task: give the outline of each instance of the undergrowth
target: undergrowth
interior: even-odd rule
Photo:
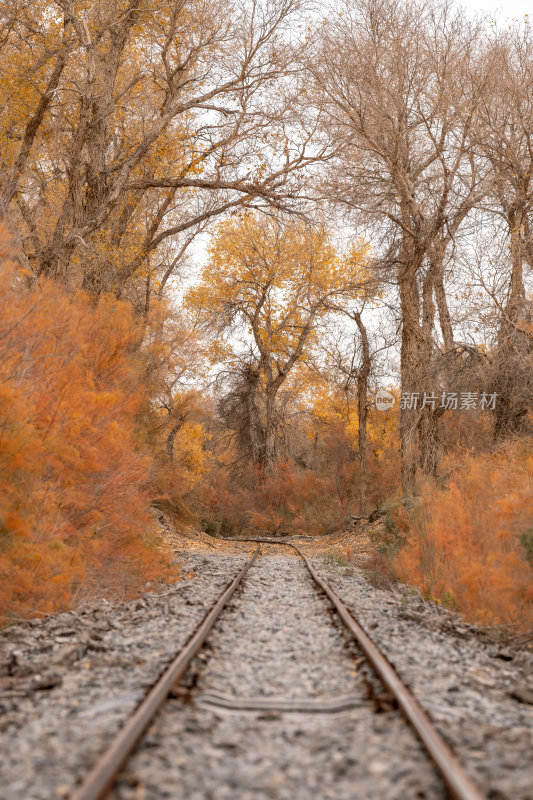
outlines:
[[[162,550],[150,509],[152,460],[136,425],[144,400],[137,357],[139,333],[129,305],[104,295],[97,304],[81,292],[72,294],[50,280],[30,285],[11,260],[7,236],[0,233],[0,621],[57,612],[91,596],[127,597],[151,580],[167,579],[175,574],[170,555]]]
[[[469,620],[481,624],[512,625],[518,630],[530,630],[533,626],[533,530],[531,526],[531,509],[533,505],[533,441],[523,440],[511,444],[490,455],[477,456],[453,454],[443,464],[444,479],[439,482],[428,482],[419,487],[417,497],[403,497],[388,504],[383,531],[374,543],[373,554],[368,568],[373,575],[382,575],[384,581],[398,579],[417,587],[425,599],[435,600],[450,609],[457,610]]]

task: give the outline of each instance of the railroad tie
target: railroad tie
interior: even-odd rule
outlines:
[[[271,711],[291,713],[338,713],[358,707],[368,707],[368,701],[351,696],[343,696],[329,699],[315,698],[297,698],[285,699],[262,697],[239,697],[216,692],[198,694],[194,699],[194,703],[198,705],[207,705],[237,711]]]

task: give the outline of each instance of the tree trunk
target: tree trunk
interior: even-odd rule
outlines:
[[[416,277],[419,265],[408,242],[403,239],[400,260],[403,266],[400,268],[398,277],[400,294],[402,319],[401,356],[401,391],[409,395],[420,391],[421,365],[421,344],[422,334],[420,328],[420,300]],[[402,465],[401,479],[403,492],[408,492],[412,487],[416,478],[418,431],[419,410],[406,404],[400,404],[400,430]]]
[[[497,395],[494,425],[494,440],[498,441],[530,429],[527,419],[530,382],[527,366],[531,351],[531,339],[526,332],[518,329],[516,325],[524,311],[525,291],[523,279],[523,263],[526,259],[523,222],[526,216],[524,208],[507,215],[511,239],[511,272],[507,302],[502,314],[498,335],[498,343],[494,381],[492,389]]]
[[[432,401],[429,397],[437,395],[438,366],[435,361],[435,350],[433,334],[435,319],[435,305],[433,301],[433,297],[435,286],[435,270],[432,262],[424,278],[422,304],[422,318],[420,350],[420,381],[417,389],[420,395],[418,402],[419,406],[417,429],[418,448],[417,465],[422,474],[434,476],[436,472],[437,462],[438,430],[437,401]],[[426,404],[424,402],[424,395],[427,395]]]
[[[358,436],[359,458],[359,496],[360,514],[364,515],[366,511],[367,460],[367,400],[368,382],[371,366],[369,343],[366,328],[359,313],[355,312],[354,317],[361,337],[362,351],[361,365],[357,379],[358,413]]]
[[[435,477],[438,463],[438,451],[439,435],[438,424],[439,416],[438,409],[433,410],[431,406],[422,410],[418,426],[419,453],[418,460],[418,465],[421,472],[425,475]]]
[[[167,436],[166,445],[166,450],[169,461],[172,462],[173,460],[173,455],[174,441],[176,436],[178,432],[181,428],[183,424],[184,420],[184,416],[180,415],[175,423],[174,423]]]
[[[454,345],[453,330],[444,285],[444,268],[443,264],[445,247],[441,246],[436,246],[431,253],[431,269],[433,277],[433,284],[441,331],[445,352],[449,352],[453,350]]]
[[[275,405],[276,393],[267,388],[265,404],[264,448],[262,458],[262,466],[265,474],[271,474],[273,470],[276,458],[276,412]]]
[[[262,460],[264,448],[264,434],[256,401],[259,378],[257,371],[250,371],[248,381],[248,391],[246,395],[246,403],[248,426],[248,432],[250,455],[253,464],[258,465],[262,465]]]

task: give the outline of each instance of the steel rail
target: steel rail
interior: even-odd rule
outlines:
[[[265,543],[291,547],[300,555],[313,579],[330,600],[346,628],[352,635],[367,659],[386,687],[396,699],[399,707],[408,721],[416,732],[454,800],[487,800],[471,780],[451,749],[440,735],[419,703],[371,638],[327,582],[320,577],[302,551],[294,543],[265,539],[253,539],[232,539],[228,541]]]
[[[102,800],[111,788],[120,770],[133,750],[143,733],[167,698],[174,685],[183,677],[192,660],[201,649],[207,637],[225,606],[256,559],[261,547],[258,543],[254,553],[204,618],[186,645],[168,667],[147,694],[131,717],[125,723],[109,748],[94,765],[80,786],[74,790],[70,800]]]

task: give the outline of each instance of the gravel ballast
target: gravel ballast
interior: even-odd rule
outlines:
[[[217,623],[184,683],[156,717],[124,771],[113,793],[118,800],[205,799],[373,798],[424,798],[433,800],[448,797],[424,750],[341,627],[301,561],[285,549],[266,547]],[[0,633],[1,704],[0,709],[0,773],[3,798],[33,800],[68,796],[169,661],[184,644],[221,591],[237,573],[247,557],[242,553],[187,554],[184,571],[188,578],[160,594],[149,593],[132,602],[117,605],[102,603],[77,614],[71,613],[11,626]],[[402,587],[384,591],[369,585],[361,571],[336,565],[333,560],[315,557],[312,565],[326,578],[389,658],[482,789],[493,800],[533,800],[533,753],[532,654],[481,641],[472,627]]]
[[[78,613],[62,613],[42,621],[36,620],[11,626],[0,632],[0,761],[1,797],[5,800],[42,800],[67,797],[77,780],[84,775],[166,665],[186,642],[216,598],[245,562],[246,556],[218,556],[189,555],[182,570],[191,576],[160,594],[148,593],[136,600],[118,605],[102,603]]]
[[[175,698],[165,706],[121,777],[116,792],[118,800],[131,800],[140,796],[155,799],[176,797],[251,800],[259,797],[286,800],[317,798],[445,798],[441,782],[413,733],[396,710],[376,711],[376,702],[383,691],[357,650],[335,622],[328,602],[317,589],[300,559],[282,554],[262,556],[246,577],[242,591],[209,637],[209,649],[195,664],[189,679],[194,685],[187,702]],[[337,713],[279,713],[279,701],[309,699],[326,704],[338,696],[353,696],[358,702],[355,708]],[[221,693],[226,697],[270,700],[274,710],[237,711],[210,706],[204,700]]]
[[[457,753],[474,781],[494,800],[533,800],[533,652],[480,640],[480,630],[464,622],[457,614],[451,613],[433,603],[424,602],[416,591],[401,585],[390,590],[377,589],[369,584],[360,570],[332,566],[331,559],[314,558],[312,564],[343,599],[348,608],[367,630],[427,712],[441,734]]]

